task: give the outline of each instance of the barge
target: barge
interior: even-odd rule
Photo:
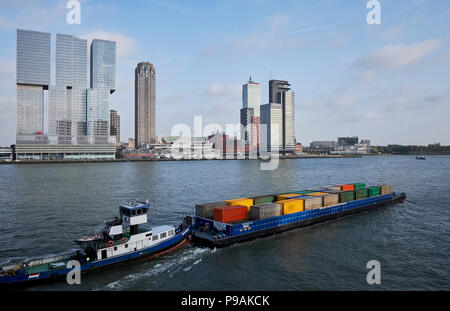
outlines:
[[[257,205],[249,205],[248,200],[256,202],[256,198],[238,199],[238,202],[247,202],[248,216],[256,214],[251,210],[266,206],[273,210],[277,198],[284,199],[284,206],[280,206],[281,211],[279,216],[256,219],[249,218],[238,221],[223,222],[218,220],[216,210],[224,211],[225,206],[219,207],[220,202],[210,203],[214,208],[214,216],[205,217],[197,207],[196,216],[192,216],[192,241],[214,247],[222,247],[275,234],[292,229],[311,225],[351,214],[403,202],[407,198],[405,193],[398,194],[391,192],[391,186],[371,187],[366,189],[365,184],[354,184],[313,190],[299,191],[297,193],[265,196],[260,197],[275,197],[274,202],[268,202]],[[304,201],[301,208],[294,210],[286,208],[288,200]],[[339,202],[325,206],[323,202],[331,202],[326,198],[333,194],[339,196]],[[323,203],[318,205],[307,204],[310,196]],[[229,200],[227,206],[231,209],[235,200]],[[196,206],[209,206],[207,204]],[[224,201],[222,205],[228,202]]]
[[[112,220],[107,222],[101,231],[93,235],[80,238],[75,241],[79,250],[66,256],[59,256],[34,260],[0,268],[0,286],[26,285],[44,281],[56,280],[65,277],[74,268],[70,262],[77,261],[80,266],[80,272],[84,273],[116,265],[150,258],[167,253],[180,247],[190,240],[191,225],[185,221],[177,227],[169,225],[156,226],[149,229],[140,228],[140,225],[147,223],[147,214],[151,204],[147,202],[138,201],[120,206],[120,217],[116,217]]]

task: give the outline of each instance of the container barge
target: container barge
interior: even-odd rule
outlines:
[[[178,227],[169,225],[156,226],[149,229],[141,228],[140,225],[147,223],[147,212],[151,205],[146,202],[136,202],[119,206],[120,217],[116,217],[112,220],[105,223],[105,227],[99,232],[93,235],[80,238],[75,241],[79,249],[71,255],[39,259],[0,268],[0,286],[11,286],[16,285],[23,286],[33,284],[38,282],[56,280],[66,276],[72,268],[68,263],[74,260],[79,261],[81,274],[119,264],[146,259],[167,253],[180,247],[190,239],[191,225],[184,221]]]
[[[230,200],[219,202],[200,204],[196,205],[195,216],[188,220],[192,222],[192,236],[193,242],[201,243],[214,247],[222,247],[282,232],[287,230],[310,225],[351,214],[403,202],[407,198],[405,193],[397,194],[392,192],[391,186],[384,186],[367,187],[362,183],[340,185],[326,188],[296,191],[288,193]]]

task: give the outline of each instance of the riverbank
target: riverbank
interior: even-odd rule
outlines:
[[[199,159],[191,159],[187,158],[176,160],[178,159],[125,159],[103,160],[25,160],[6,162],[0,162],[0,164],[46,164],[69,163],[110,163],[137,162],[144,162],[177,161],[203,161],[226,160],[264,160],[262,159],[235,158],[207,159],[203,158]],[[363,155],[304,155],[284,156],[280,155],[279,160],[294,159],[319,159],[340,158],[338,159],[347,158],[361,158]]]

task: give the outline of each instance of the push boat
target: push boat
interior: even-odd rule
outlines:
[[[66,256],[58,256],[35,260],[0,268],[0,285],[22,285],[44,281],[55,280],[65,277],[73,267],[68,265],[69,261],[77,260],[80,264],[80,272],[84,273],[122,263],[127,263],[153,257],[167,253],[180,247],[190,240],[191,225],[188,217],[177,227],[169,225],[156,226],[149,229],[144,229],[140,225],[147,223],[147,216],[150,206],[149,202],[136,201],[119,207],[120,217],[115,216],[113,220],[106,222],[104,228],[98,233],[75,240],[78,249],[73,253]]]
[[[269,195],[250,198],[237,199],[220,202],[200,204],[196,206],[196,215],[192,217],[192,241],[213,247],[223,247],[275,234],[292,229],[311,225],[359,212],[367,211],[376,208],[401,203],[407,198],[405,193],[398,194],[391,191],[391,186],[367,187],[360,183],[319,189],[296,191],[294,193]],[[216,215],[216,209],[233,208],[233,204],[245,204],[248,209],[248,217],[243,216],[241,220],[228,222],[217,220]],[[266,207],[279,210],[276,214],[270,214],[265,217],[250,217],[252,210],[257,208],[262,209]],[[285,208],[290,204],[289,200],[303,201],[299,208]],[[339,198],[332,204],[325,205],[326,198],[333,195]],[[323,203],[312,206],[307,206],[307,201],[313,198]],[[258,200],[265,203],[257,205]],[[204,213],[209,209],[209,216]]]

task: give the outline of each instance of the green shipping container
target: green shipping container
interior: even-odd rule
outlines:
[[[367,198],[369,194],[369,190],[366,188],[362,188],[355,190],[355,194],[356,200],[363,199],[363,198]]]
[[[355,200],[355,192],[353,191],[344,191],[339,194],[340,196],[340,203],[343,203]]]
[[[276,200],[276,196],[269,195],[271,196],[267,196],[255,197],[254,200],[254,205],[266,204],[267,203],[272,203]]]
[[[381,191],[380,187],[370,187],[368,190],[369,197],[377,196],[381,195]]]
[[[355,183],[354,186],[355,189],[359,189],[367,187],[366,186],[366,184],[364,183]]]

